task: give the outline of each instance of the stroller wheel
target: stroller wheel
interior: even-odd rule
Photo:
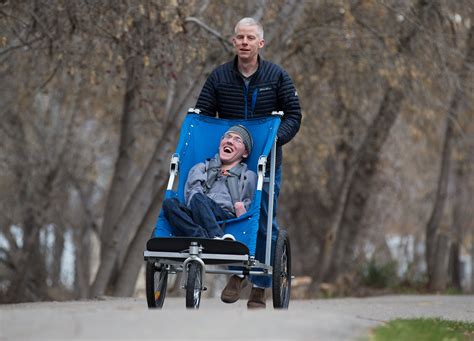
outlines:
[[[272,281],[272,285],[273,307],[279,309],[287,309],[289,305],[291,285],[291,253],[289,237],[286,230],[280,228],[275,247]]]
[[[168,271],[161,265],[158,269],[155,265],[155,262],[150,262],[148,261],[146,265],[146,291],[147,303],[149,308],[162,308],[166,295],[167,285]]]
[[[188,270],[186,286],[186,308],[198,309],[200,304],[201,299],[202,285],[202,268],[197,262],[193,261],[188,264]]]

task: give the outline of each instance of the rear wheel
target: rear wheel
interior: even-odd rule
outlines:
[[[200,304],[201,299],[202,285],[202,268],[199,263],[193,261],[189,263],[187,272],[186,293],[186,308],[198,309]]]
[[[163,265],[158,266],[160,267],[155,266],[155,262],[147,262],[146,267],[146,289],[147,303],[149,308],[162,308],[166,296],[167,284],[168,272]]]
[[[291,253],[289,237],[286,230],[280,228],[275,247],[272,281],[272,285],[273,307],[279,309],[287,309],[289,305],[291,285]]]

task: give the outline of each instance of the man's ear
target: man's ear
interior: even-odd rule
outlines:
[[[263,48],[265,44],[264,38],[263,40],[262,38],[259,42],[259,48]]]
[[[244,158],[244,159],[248,157],[248,152],[244,152],[244,154],[242,154],[242,158]]]

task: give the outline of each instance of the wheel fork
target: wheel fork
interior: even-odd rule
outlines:
[[[208,289],[204,286],[203,277],[204,272],[205,273],[206,269],[205,264],[201,258],[199,256],[201,255],[202,251],[202,246],[199,246],[197,242],[191,242],[189,249],[189,255],[190,255],[183,263],[183,271],[185,274],[185,276],[183,276],[181,288],[186,289],[187,278],[188,276],[187,265],[191,262],[197,262],[201,267],[201,286],[200,291],[204,291]]]

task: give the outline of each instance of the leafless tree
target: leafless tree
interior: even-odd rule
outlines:
[[[1,2],[0,10],[0,232],[0,301],[16,301],[94,297],[106,294],[132,296],[142,263],[142,252],[160,211],[169,162],[184,114],[194,104],[204,81],[214,67],[233,58],[231,39],[235,20],[252,15],[264,23],[266,45],[262,57],[282,65],[294,79],[303,109],[303,121],[300,133],[285,147],[283,183],[278,210],[279,225],[290,229],[295,274],[309,276],[314,280],[308,295],[315,295],[322,281],[355,285],[359,267],[372,257],[384,263],[393,259],[389,236],[399,235],[415,244],[426,242],[426,254],[415,253],[406,273],[422,279],[425,260],[432,290],[444,290],[448,285],[461,286],[460,257],[472,252],[472,162],[473,54],[472,29],[474,7],[471,1],[381,0],[305,1],[154,1],[139,3],[128,0],[108,2],[39,0]],[[66,277],[64,263],[72,253],[74,265]]]

